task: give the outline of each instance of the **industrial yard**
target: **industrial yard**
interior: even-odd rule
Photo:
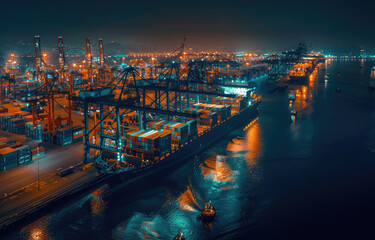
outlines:
[[[257,82],[268,77],[268,62],[254,54],[247,53],[238,57],[232,53],[203,53],[185,52],[184,46],[187,36],[173,53],[135,55],[128,57],[126,65],[122,56],[122,64],[115,64],[118,60],[114,59],[110,62],[104,51],[103,39],[98,40],[99,57],[94,58],[91,49],[91,42],[89,38],[84,39],[86,53],[81,64],[71,62],[65,54],[63,38],[58,36],[58,61],[53,61],[48,53],[43,52],[40,37],[36,35],[34,39],[35,57],[34,68],[25,68],[17,62],[18,55],[11,54],[1,74],[0,142],[1,170],[1,227],[5,228],[13,223],[66,196],[109,178],[113,175],[167,168],[177,158],[191,156],[187,153],[199,152],[205,145],[213,143],[221,134],[211,135],[223,128],[230,129],[239,124],[239,118],[253,115],[261,99],[256,90]]]
[[[293,122],[297,114],[298,99],[309,99],[306,83],[313,84],[326,58],[320,54],[307,51],[307,47],[301,43],[296,49],[278,54],[265,55],[257,53],[197,52],[185,51],[186,35],[181,45],[173,52],[164,54],[156,53],[136,54],[115,58],[106,56],[102,39],[98,40],[98,57],[93,57],[90,38],[85,39],[85,55],[77,62],[77,55],[72,62],[65,53],[63,37],[58,37],[57,54],[55,62],[42,50],[41,37],[34,36],[35,61],[33,69],[18,64],[15,54],[10,54],[8,63],[1,68],[0,143],[0,223],[3,230],[14,227],[17,222],[30,219],[39,212],[83,192],[89,191],[104,184],[114,190],[151,177],[163,176],[187,162],[196,160],[203,151],[239,127],[249,128],[259,113],[257,108],[263,99],[259,86],[269,93],[277,91],[282,92],[289,86],[289,110]],[[213,221],[216,212],[212,204],[207,203],[198,219]]]

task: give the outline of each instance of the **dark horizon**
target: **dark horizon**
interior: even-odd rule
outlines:
[[[186,32],[189,36],[187,46],[195,48],[244,50],[249,49],[289,49],[302,42],[317,48],[338,46],[361,46],[369,48],[375,47],[373,36],[372,27],[375,23],[375,19],[371,17],[371,9],[365,7],[364,1],[350,3],[317,1],[313,3],[305,3],[294,1],[280,3],[276,1],[261,2],[236,1],[230,5],[225,1],[216,1],[214,4],[208,1],[193,1],[186,3],[167,1],[163,3],[157,3],[150,1],[143,1],[143,3],[114,1],[66,1],[62,4],[54,1],[39,0],[31,2],[23,0],[15,2],[8,2],[2,3],[3,12],[0,18],[1,22],[5,23],[1,33],[0,41],[17,41],[32,42],[33,35],[40,35],[45,46],[56,45],[57,36],[64,36],[65,44],[76,45],[82,45],[86,36],[93,39],[102,38],[107,42],[114,41],[124,44],[135,44],[156,47],[163,49],[172,49],[180,44]]]

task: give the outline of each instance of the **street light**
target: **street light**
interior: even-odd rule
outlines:
[[[39,175],[39,156],[38,158],[38,192],[40,190],[40,186]]]

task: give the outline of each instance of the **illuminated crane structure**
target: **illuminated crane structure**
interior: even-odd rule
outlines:
[[[58,38],[58,44],[59,62],[60,70],[62,73],[66,71],[66,70],[71,68],[72,67],[70,63],[67,60],[65,54],[64,46],[63,42],[63,38],[64,37],[60,36]]]
[[[15,90],[15,77],[13,74],[7,73],[7,72],[1,65],[0,68],[0,100],[4,100],[6,98],[14,98],[15,96],[14,92]]]
[[[207,83],[207,73],[198,68],[199,64],[193,62],[182,68],[178,62],[170,62],[159,76],[153,80],[146,78],[142,78],[136,68],[132,67],[126,68],[117,78],[113,78],[104,88],[85,91],[81,91],[79,97],[75,97],[76,100],[83,102],[84,108],[84,113],[85,131],[84,135],[85,155],[84,162],[87,163],[94,161],[99,164],[105,171],[109,171],[114,167],[121,167],[123,157],[127,154],[138,156],[145,160],[150,159],[160,158],[157,153],[152,155],[139,149],[133,149],[127,148],[125,142],[126,130],[131,129],[129,122],[129,115],[135,117],[136,125],[141,129],[145,129],[147,122],[153,119],[159,119],[162,115],[169,119],[180,120],[195,118],[200,116],[196,114],[186,113],[185,109],[190,107],[190,99],[196,99],[196,103],[207,96],[214,96],[235,97],[237,94],[226,94],[218,86],[226,86],[246,88],[252,88],[248,86],[221,83],[213,79]],[[90,110],[99,115],[98,122],[93,125],[89,123],[89,114]],[[106,126],[109,120],[111,123],[111,128]],[[98,134],[98,137],[92,138]]]
[[[40,117],[40,110],[42,107],[47,114],[47,118],[46,127],[49,139],[43,139],[49,142],[53,142],[53,138],[56,134],[56,129],[60,127],[62,123],[66,123],[68,125],[72,125],[71,110],[70,91],[70,87],[68,83],[61,78],[56,74],[52,72],[46,74],[46,79],[44,80],[44,84],[32,91],[25,97],[25,101],[30,103],[32,111],[33,118],[33,128],[36,129],[38,120],[43,120],[43,117]],[[61,108],[64,113],[64,116],[58,116],[56,113],[56,104]],[[68,107],[61,103],[67,101]]]
[[[59,65],[60,69],[59,70],[61,81],[64,81],[68,83],[70,87],[70,92],[72,93],[74,89],[74,78],[77,73],[73,70],[72,66],[68,61],[66,58],[65,53],[63,41],[63,37],[59,35],[58,40],[58,47]]]
[[[286,51],[281,54],[273,54],[269,55],[266,59],[261,60],[260,62],[268,64],[269,70],[269,75],[270,77],[275,79],[279,77],[281,75],[287,75],[289,71],[295,63],[302,59],[306,54],[307,52],[307,48],[305,44],[304,43],[300,43],[296,50]]]
[[[100,63],[98,70],[98,78],[96,82],[96,87],[103,86],[109,82],[114,76],[109,63],[105,57],[103,41],[104,40],[100,38],[99,41],[99,65]]]
[[[33,117],[32,120],[34,130],[40,122],[44,120],[44,116],[40,115],[42,108],[47,114],[47,120],[45,123],[47,132],[44,135],[48,138],[44,141],[52,142],[56,134],[56,130],[63,123],[68,125],[72,125],[71,108],[71,101],[72,81],[66,81],[72,74],[66,71],[70,65],[66,59],[63,46],[63,38],[58,36],[59,67],[59,69],[54,70],[44,62],[41,50],[40,37],[36,35],[34,39],[35,47],[35,58],[37,77],[41,84],[42,85],[29,92],[24,97],[25,101],[30,103]],[[65,116],[58,116],[56,113],[56,104],[61,109]]]
[[[95,85],[93,75],[92,60],[91,43],[89,38],[86,38],[85,42],[86,54],[87,72],[89,85],[93,86]]]

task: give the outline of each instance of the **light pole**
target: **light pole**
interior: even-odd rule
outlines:
[[[39,156],[38,159],[38,192],[40,190],[39,177]]]

